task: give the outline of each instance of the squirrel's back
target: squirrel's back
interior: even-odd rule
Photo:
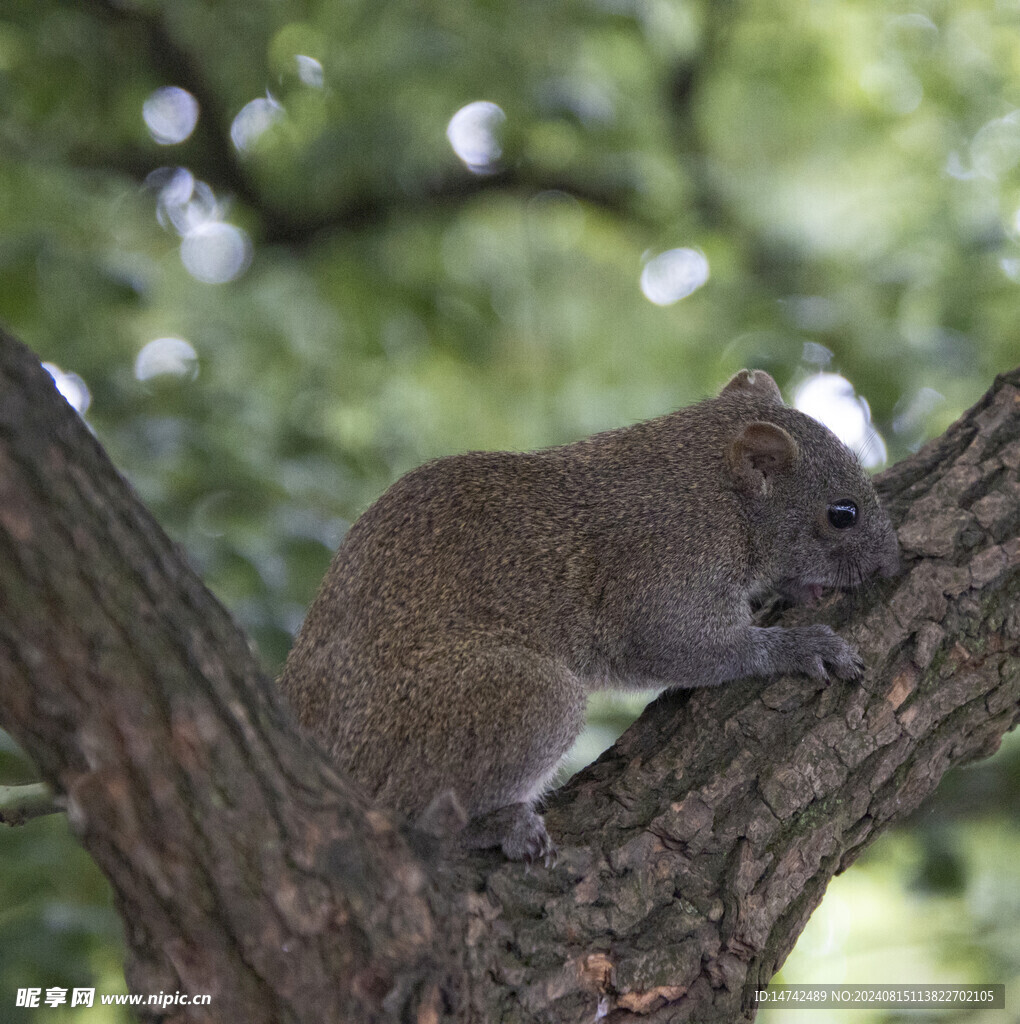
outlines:
[[[449,659],[457,644],[481,635],[490,643],[520,644],[561,661],[581,677],[607,682],[613,671],[598,639],[614,632],[618,608],[605,606],[605,594],[630,578],[640,587],[641,562],[658,555],[688,562],[692,570],[729,571],[725,553],[741,547],[735,499],[722,484],[722,458],[711,438],[717,417],[711,400],[643,423],[598,434],[574,443],[533,452],[471,452],[430,461],[400,478],[354,522],[335,556],[288,659],[280,682],[304,724],[325,739],[338,759],[351,769],[383,703],[389,716],[396,701],[413,701],[415,680],[430,659]]]
[[[425,464],[401,477],[353,523],[333,560],[295,646],[295,656],[307,647],[332,643],[338,635],[377,635],[383,627],[400,638],[492,627],[528,633],[537,646],[558,615],[579,611],[592,576],[621,540],[638,543],[644,537],[669,533],[672,545],[714,547],[732,537],[736,503],[723,483],[722,455],[709,438],[717,429],[712,400],[639,424],[597,434],[574,443],[532,452],[473,452],[444,457]],[[715,526],[713,539],[706,537],[706,521]]]

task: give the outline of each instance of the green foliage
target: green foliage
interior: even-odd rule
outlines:
[[[874,847],[853,870],[833,880],[825,898],[775,982],[807,984],[988,984],[991,979],[1007,985],[1007,1011],[981,1011],[979,1020],[1000,1024],[1016,1019],[1010,1000],[1020,968],[1020,943],[1014,921],[1020,899],[1020,864],[1014,854],[1020,837],[1013,824],[977,819],[965,830],[958,829],[936,841],[954,848],[949,860],[966,868],[951,884],[933,883],[927,876],[934,849],[924,835],[899,832]],[[862,1007],[849,1017],[856,1024],[891,1024],[902,1021],[962,1021],[975,1019],[974,1010],[879,1010]],[[834,1018],[831,1011],[769,1009],[758,1017],[762,1024],[826,1024]]]
[[[741,365],[765,366],[788,389],[821,366],[845,375],[866,399],[893,459],[939,431],[1020,356],[1015,327],[1020,301],[1020,8],[1014,3],[852,0],[593,0],[546,3],[221,0],[6,0],[0,21],[0,318],[50,362],[81,379],[92,394],[86,417],[123,472],[253,637],[275,672],[345,526],[403,470],[455,450],[543,446],[660,413],[708,394]],[[639,282],[655,255],[684,248],[707,259],[708,280],[668,305],[648,301]],[[165,86],[184,88],[198,104],[195,129],[178,144],[158,144],[143,118],[143,104]],[[481,99],[499,105],[480,133],[483,160],[471,170],[457,157],[445,132],[455,112]],[[0,833],[0,856],[41,866],[57,825],[37,823],[15,837]],[[5,930],[0,916],[0,949],[27,949],[23,968],[4,970],[0,1002],[35,975],[25,933]],[[209,284],[210,229],[241,261],[227,281]],[[237,135],[242,109],[264,119],[262,134]],[[144,350],[165,360],[161,374],[136,362]],[[145,348],[164,337],[185,340],[185,349]],[[0,874],[5,899],[18,891]]]
[[[16,990],[27,988],[97,988],[107,993],[125,990],[121,968],[122,926],[114,910],[108,883],[71,835],[63,815],[52,815],[0,833],[0,857],[4,866],[0,878],[0,1001],[4,1019],[13,1019]],[[4,733],[0,733],[0,776],[12,782],[26,781],[30,770]],[[88,1019],[96,1024],[125,1024],[129,1019],[122,1011],[97,1007]],[[39,1016],[57,1024],[88,1011],[63,1007],[68,1016],[53,1008],[39,1009]]]

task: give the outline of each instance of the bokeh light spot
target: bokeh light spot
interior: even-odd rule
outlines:
[[[299,54],[295,57],[299,79],[306,85],[316,88],[322,88],[324,83],[324,73],[322,64],[317,60],[307,55]]]
[[[197,354],[191,344],[182,339],[174,337],[165,337],[148,342],[139,352],[134,364],[134,376],[140,381],[166,375],[194,379],[198,374]]]
[[[477,101],[464,106],[453,115],[447,127],[446,135],[455,153],[472,173],[483,174],[494,171],[503,151],[498,135],[499,129],[506,120],[506,115],[497,104],[486,101]]]
[[[271,95],[253,100],[244,106],[234,118],[230,131],[231,138],[236,148],[242,152],[250,150],[259,138],[285,114],[283,108]]]
[[[192,133],[197,123],[199,112],[199,104],[193,95],[180,87],[170,86],[155,90],[143,103],[143,118],[152,137],[158,144],[165,145],[177,144],[187,139]]]
[[[175,169],[163,168],[149,175],[148,182],[159,189],[156,210],[157,220],[163,228],[173,230],[183,236],[207,222],[220,219],[222,211],[210,186],[204,182],[195,178],[187,168],[180,167]]]
[[[990,120],[978,130],[971,143],[970,150],[972,170],[976,174],[989,179],[997,179],[1012,170],[1020,161],[1020,111],[1014,110],[1004,116]]]
[[[185,267],[192,276],[204,283],[225,283],[238,277],[247,267],[251,258],[251,243],[246,233],[232,224],[212,221],[203,224],[186,234],[181,243],[181,258]]]
[[[43,361],[42,366],[52,378],[57,390],[79,415],[84,416],[91,403],[91,394],[83,379],[77,374],[63,371],[57,364]]]
[[[886,463],[887,453],[885,442],[871,424],[870,408],[863,397],[856,395],[853,385],[839,374],[822,372],[808,377],[797,387],[793,401],[794,407],[825,425],[856,454],[864,468],[876,468]]]
[[[678,248],[664,252],[648,261],[642,271],[640,282],[642,291],[648,300],[660,306],[670,305],[686,297],[706,283],[709,278],[709,262],[702,252],[688,248]]]

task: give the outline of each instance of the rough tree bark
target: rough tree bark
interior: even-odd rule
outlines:
[[[902,540],[905,570],[851,605],[839,597],[809,615],[838,624],[858,643],[869,667],[862,682],[821,687],[802,678],[754,680],[659,698],[610,752],[551,797],[546,818],[562,852],[557,868],[527,870],[490,854],[450,860],[365,800],[295,729],[243,636],[156,525],[26,349],[0,333],[0,721],[35,760],[44,779],[66,800],[70,824],[112,883],[128,938],[128,981],[134,991],[212,993],[212,1008],[171,1007],[165,1021],[323,1022],[328,1021],[732,1021],[753,1019],[749,995],[779,968],[832,877],[892,822],[916,807],[950,766],[990,754],[1020,714],[1020,612],[1020,370],[999,378],[984,399],[938,440],[883,475],[878,485]]]

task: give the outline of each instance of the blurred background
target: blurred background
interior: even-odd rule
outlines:
[[[711,394],[741,366],[769,369],[790,400],[826,419],[877,470],[939,433],[1020,356],[1020,4],[1015,0],[522,0],[511,5],[475,0],[6,0],[0,8],[0,320],[34,349],[134,487],[256,642],[267,669],[275,674],[346,526],[402,472],[433,456],[477,448],[522,449],[561,442],[665,412]],[[1003,982],[1020,992],[1020,749],[1009,737],[996,758],[948,778],[936,798],[834,883],[778,980],[789,982]],[[14,1010],[17,988],[86,986],[123,992],[119,923],[105,883],[56,816],[0,832],[0,1019],[112,1022],[128,1019],[107,1008]],[[641,706],[599,699],[573,764],[591,759]],[[32,768],[0,733],[0,785],[32,779]],[[826,1013],[769,1011],[759,1019],[809,1024]],[[910,1012],[909,1020],[970,1021],[966,1012]],[[868,1024],[906,1018],[881,1011],[841,1015]],[[1014,1019],[985,1010],[984,1024]]]

